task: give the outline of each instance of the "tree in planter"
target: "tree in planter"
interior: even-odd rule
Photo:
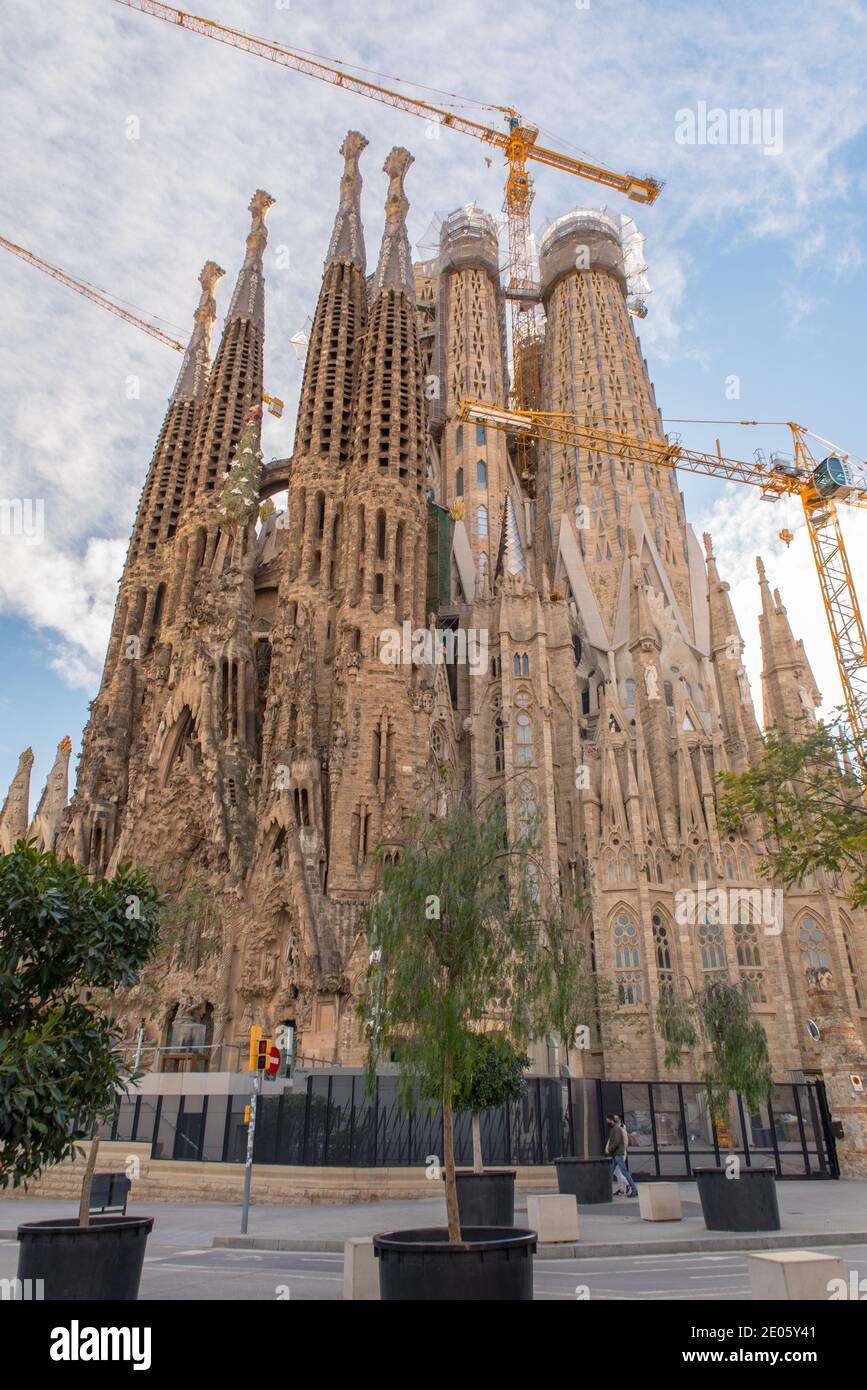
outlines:
[[[506,809],[502,798],[494,795],[475,807],[464,797],[444,816],[431,820],[424,814],[408,825],[399,862],[385,864],[382,891],[367,915],[371,960],[360,1010],[370,1032],[366,1071],[372,1089],[379,1061],[392,1058],[399,1066],[399,1100],[406,1109],[431,1096],[442,1104],[449,1243],[458,1245],[461,1239],[455,1177],[453,1112],[459,1088],[469,1085],[476,1044],[473,1037],[497,1011],[517,1047],[539,1036],[550,1015],[545,1000],[553,979],[552,952],[562,961],[571,961],[566,928],[557,895],[546,895],[551,907],[544,903],[533,835],[529,831],[512,846],[508,845]]]
[[[477,1033],[468,1038],[467,1055],[468,1070],[457,1078],[454,1097],[454,1108],[457,1112],[470,1111],[472,1119],[473,1172],[481,1175],[484,1171],[481,1138],[481,1112],[487,1109],[498,1107],[522,1098],[526,1089],[525,1071],[530,1065],[530,1058],[516,1047],[504,1033]]]
[[[767,733],[761,756],[744,774],[723,773],[719,811],[720,830],[732,833],[742,832],[749,818],[759,817],[765,834],[761,872],[788,887],[801,884],[806,875],[821,868],[832,874],[848,874],[850,881],[849,899],[853,907],[867,906],[867,812],[862,789],[853,775],[843,770],[859,763],[860,745],[841,724],[835,729],[805,721],[804,729],[793,734],[777,728]]]
[[[708,982],[687,998],[670,992],[659,999],[656,1020],[657,1031],[665,1043],[664,1065],[670,1070],[679,1065],[683,1051],[703,1044],[711,1055],[702,1078],[709,1116],[715,1127],[729,1118],[729,1096],[732,1091],[741,1095],[752,1113],[769,1100],[773,1091],[773,1075],[766,1034],[760,1023],[752,1017],[747,990],[726,980]]]
[[[618,1000],[613,982],[599,978],[590,966],[587,948],[577,929],[561,920],[551,934],[540,960],[542,978],[533,1030],[534,1036],[555,1033],[566,1050],[588,1047],[592,1029],[612,1020],[618,1012]],[[585,1099],[583,1106],[582,1158],[589,1158],[589,1106]]]
[[[17,1186],[71,1155],[114,1112],[119,1092],[125,1092],[129,1078],[122,1077],[116,1030],[90,993],[133,985],[157,942],[158,893],[146,877],[124,865],[112,880],[90,880],[82,868],[39,851],[32,842],[19,841],[11,853],[0,857],[0,1187]],[[98,1146],[93,1142],[82,1194],[80,1225],[88,1225],[89,1185]]]

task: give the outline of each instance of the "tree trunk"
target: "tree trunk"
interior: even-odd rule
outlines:
[[[473,1112],[472,1117],[473,1168],[473,1173],[481,1175],[484,1171],[481,1137],[480,1114]]]
[[[455,1172],[454,1143],[454,1116],[452,1106],[452,1061],[448,1059],[444,1065],[443,1114],[444,1159],[449,1244],[457,1244],[461,1243],[461,1234]]]
[[[79,1226],[84,1227],[89,1226],[89,1210],[92,1180],[99,1148],[100,1140],[95,1137],[91,1141],[90,1149],[86,1163],[84,1174],[83,1173],[79,1210]]]

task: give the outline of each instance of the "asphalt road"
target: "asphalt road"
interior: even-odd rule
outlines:
[[[342,1253],[242,1251],[205,1247],[183,1249],[167,1249],[146,1256],[140,1295],[141,1300],[288,1301],[342,1300]],[[688,1300],[750,1300],[746,1255],[724,1253],[647,1255],[567,1260],[535,1260],[535,1296],[537,1300]],[[823,1248],[823,1253],[840,1255],[848,1269],[856,1269],[862,1279],[867,1273],[867,1245]],[[17,1242],[4,1240],[0,1244],[0,1277],[13,1277],[17,1262]]]

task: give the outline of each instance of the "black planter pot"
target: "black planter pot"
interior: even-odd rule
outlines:
[[[19,1243],[18,1279],[44,1280],[44,1300],[63,1301],[136,1301],[148,1236],[153,1227],[153,1218],[133,1217],[97,1217],[85,1228],[74,1218],[27,1223],[18,1227],[17,1235]]]
[[[611,1159],[606,1157],[582,1158],[561,1157],[554,1160],[557,1176],[559,1193],[576,1196],[577,1202],[584,1205],[609,1203],[613,1201],[613,1191],[611,1175]]]
[[[514,1227],[514,1201],[516,1172],[512,1170],[491,1170],[480,1174],[460,1169],[456,1173],[457,1195],[461,1227]]]
[[[753,1168],[741,1165],[738,1177],[728,1177],[724,1168],[701,1167],[694,1170],[705,1223],[708,1230],[722,1230],[743,1232],[780,1230],[780,1220],[775,1182],[775,1171],[770,1168]]]
[[[383,1301],[533,1301],[533,1257],[538,1242],[535,1232],[520,1228],[462,1227],[463,1242],[460,1246],[449,1246],[447,1229],[438,1227],[390,1232],[373,1237],[374,1252],[379,1261],[380,1296]]]

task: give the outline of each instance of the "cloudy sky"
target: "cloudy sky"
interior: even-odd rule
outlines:
[[[867,451],[864,330],[867,89],[863,77],[867,11],[853,0],[769,0],[759,7],[750,0],[527,0],[509,9],[497,0],[365,0],[199,0],[208,17],[291,46],[418,82],[476,101],[513,106],[541,127],[543,143],[667,181],[657,205],[640,213],[653,292],[640,333],[664,415],[696,421],[797,419],[863,458]],[[0,233],[187,337],[202,263],[212,257],[228,270],[217,301],[224,314],[243,251],[249,197],[259,187],[271,192],[266,385],[288,403],[283,421],[266,418],[265,457],[290,453],[301,370],[290,341],[312,311],[336,201],[340,141],[350,125],[366,133],[364,210],[369,259],[374,260],[382,227],[383,159],[393,143],[406,144],[417,156],[407,181],[412,241],[423,244],[433,217],[472,199],[496,213],[502,202],[503,168],[480,143],[446,130],[435,140],[423,122],[187,33],[109,0],[4,0],[0,21],[0,122],[5,144]],[[36,753],[34,797],[65,732],[77,748],[99,672],[134,509],[178,365],[178,355],[0,251],[0,498],[42,499],[43,538],[0,534],[0,796],[28,742]],[[710,528],[743,627],[754,694],[758,694],[755,555],[760,550],[808,649],[828,708],[841,698],[799,509],[762,503],[757,492],[682,475],[688,513],[698,531]],[[689,445],[748,457],[756,447],[787,450],[787,430],[673,422]],[[596,188],[540,167],[534,215],[536,228],[574,205],[601,206]],[[757,142],[715,142],[715,111],[763,108],[765,130]],[[855,578],[867,595],[867,524],[848,527]],[[788,551],[776,536],[785,525],[796,535]],[[612,212],[633,210],[611,196]]]

